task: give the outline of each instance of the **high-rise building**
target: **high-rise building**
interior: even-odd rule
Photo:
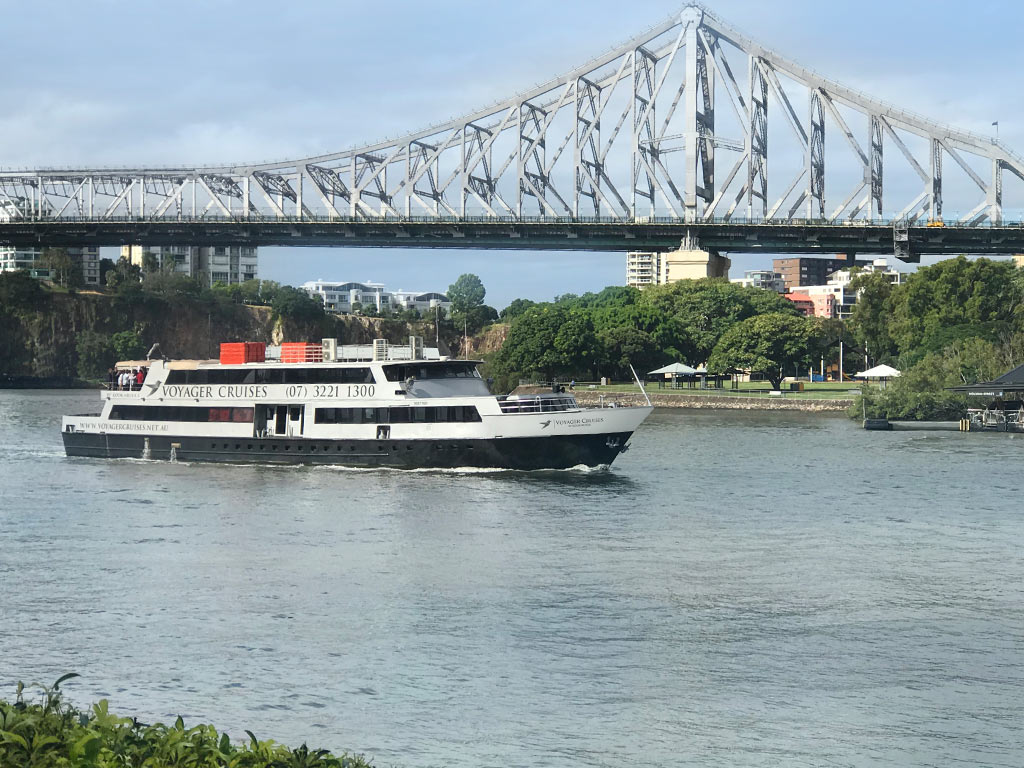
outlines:
[[[660,283],[661,265],[661,254],[657,252],[628,252],[627,257],[627,285],[640,288],[650,285],[656,285]]]
[[[43,257],[44,249],[35,247],[23,248],[0,246],[0,272],[19,270],[27,270],[34,278],[54,280],[54,271],[45,265]],[[82,271],[82,283],[87,286],[100,285],[100,256],[98,247],[73,247],[65,249],[70,257],[75,268]]]
[[[200,279],[206,286],[216,283],[235,284],[258,278],[258,251],[255,247],[237,246],[199,247],[195,246],[147,246],[134,245],[122,247],[121,257],[142,268],[152,259],[157,268]]]

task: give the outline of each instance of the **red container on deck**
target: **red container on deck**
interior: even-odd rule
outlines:
[[[281,363],[302,363],[323,362],[323,347],[319,344],[304,342],[293,342],[289,343],[282,343],[281,348]]]
[[[224,365],[233,365],[249,363],[260,363],[265,362],[265,343],[259,342],[245,342],[243,343],[221,343],[220,348],[220,363]]]

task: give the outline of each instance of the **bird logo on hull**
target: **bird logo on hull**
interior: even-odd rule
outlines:
[[[547,428],[551,423],[551,420],[546,421],[541,423],[541,427],[542,429]]]

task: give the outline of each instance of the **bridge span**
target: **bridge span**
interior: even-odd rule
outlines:
[[[922,255],[991,254],[1024,253],[1024,223],[982,226],[918,224],[912,226],[881,222],[719,221],[688,224],[669,218],[638,222],[610,219],[502,218],[334,219],[305,217],[258,220],[207,219],[153,220],[130,219],[15,221],[0,225],[0,241],[27,247],[117,246],[127,243],[170,245],[200,243],[207,245],[374,247],[579,251],[671,251],[686,242],[710,251],[738,253],[851,254],[894,254],[906,261],[919,261]]]
[[[676,249],[684,239],[709,250],[730,251],[893,253],[910,262],[925,254],[1024,252],[1024,229],[1004,214],[1024,210],[1024,158],[996,138],[945,125],[830,80],[759,43],[693,3],[678,14],[567,74],[454,121],[367,146],[293,161],[191,168],[45,169],[0,172],[0,244],[28,245],[215,244],[429,247],[446,248],[594,250]]]

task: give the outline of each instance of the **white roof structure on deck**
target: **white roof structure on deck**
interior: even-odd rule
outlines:
[[[873,379],[884,379],[893,378],[901,376],[901,371],[883,364],[862,372],[855,375],[854,378]]]
[[[657,370],[649,372],[648,375],[672,374],[679,375],[693,375],[697,373],[697,370],[683,363],[673,363]]]

